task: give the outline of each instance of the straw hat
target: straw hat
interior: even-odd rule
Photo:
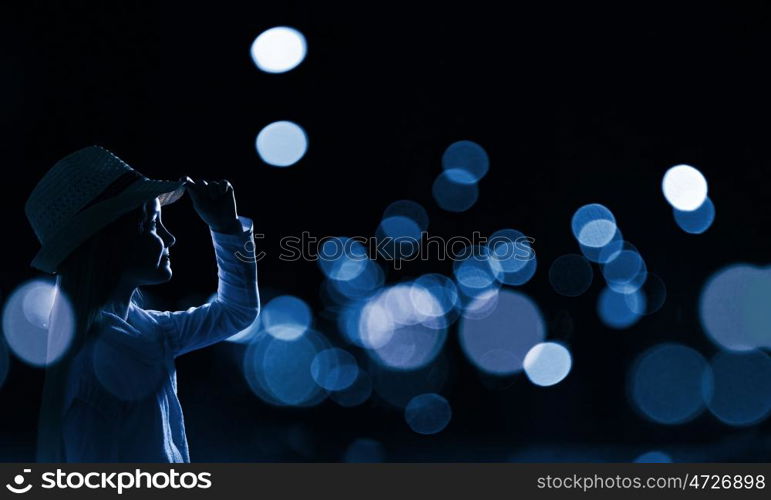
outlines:
[[[116,219],[147,201],[158,197],[162,206],[172,203],[185,193],[184,181],[170,181],[149,179],[131,167],[111,152],[101,146],[90,146],[75,152],[58,161],[35,186],[25,205],[25,213],[42,247],[31,263],[33,267],[49,273],[55,273],[57,267],[67,256],[92,235]]]

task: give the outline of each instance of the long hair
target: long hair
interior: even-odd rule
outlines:
[[[37,462],[62,462],[66,460],[62,433],[63,408],[69,372],[73,360],[93,335],[101,312],[109,305],[112,296],[120,281],[127,257],[132,250],[126,243],[136,234],[144,230],[147,214],[147,203],[119,218],[93,235],[64,260],[57,268],[56,293],[49,323],[49,350],[60,338],[60,320],[65,316],[71,315],[69,321],[63,321],[70,328],[75,324],[71,342],[65,354],[57,361],[47,365],[38,427]],[[130,300],[136,304],[139,298],[137,289]]]

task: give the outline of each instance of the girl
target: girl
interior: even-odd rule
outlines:
[[[37,460],[45,462],[190,462],[183,417],[178,397],[174,357],[219,341],[247,328],[257,318],[259,307],[255,259],[245,258],[254,248],[251,220],[237,215],[234,191],[228,180],[210,182],[188,178],[176,182],[148,180],[104,148],[93,146],[69,155],[54,166],[34,189],[24,209],[42,246],[32,265],[57,275],[57,293],[50,319],[48,346],[49,355],[40,420]],[[138,287],[168,282],[172,277],[171,250],[176,240],[162,222],[162,206],[175,201],[187,191],[198,216],[209,226],[217,262],[219,283],[215,300],[181,312],[144,310],[135,303]]]

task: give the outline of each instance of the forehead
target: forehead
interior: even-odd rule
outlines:
[[[143,206],[145,214],[149,217],[152,217],[161,212],[161,206],[158,198],[144,202]]]

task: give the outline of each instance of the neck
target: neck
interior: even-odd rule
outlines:
[[[125,320],[128,318],[128,311],[131,299],[137,288],[133,286],[122,286],[117,288],[113,294],[112,294],[108,303],[104,309],[120,317]]]

